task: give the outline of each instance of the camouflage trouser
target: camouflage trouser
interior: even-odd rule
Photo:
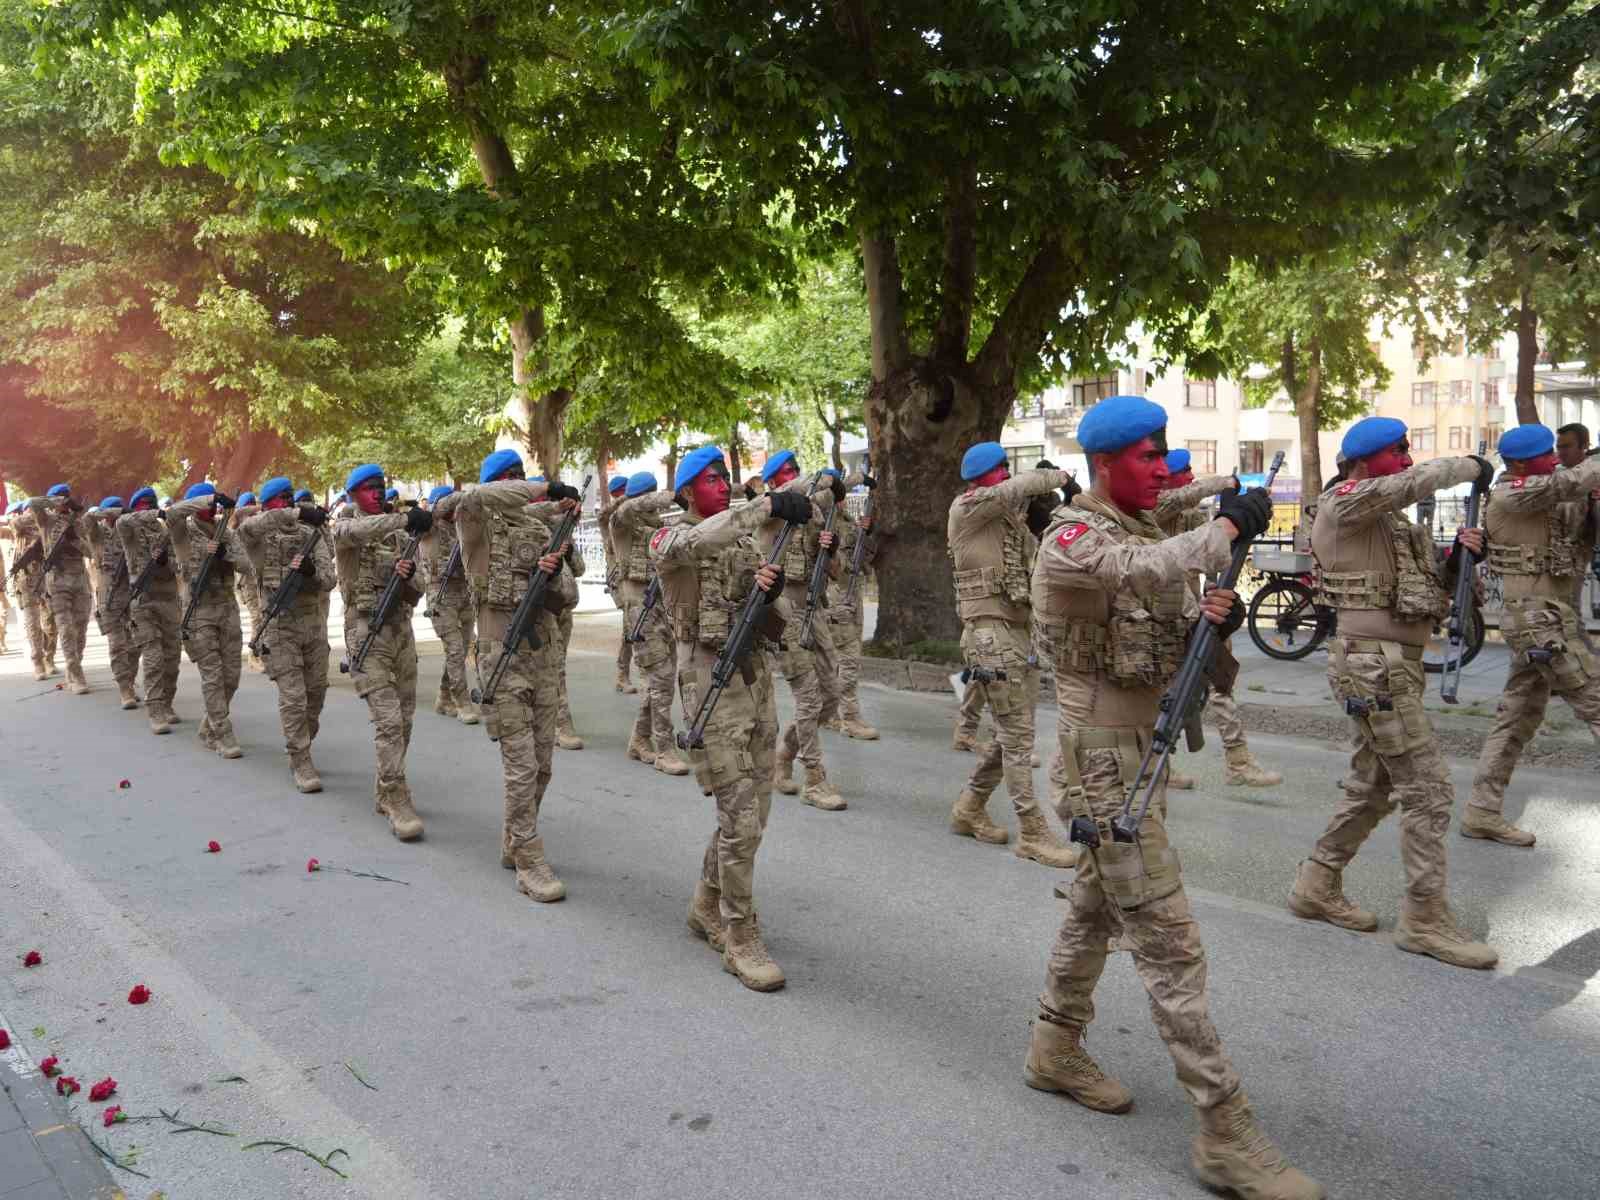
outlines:
[[[1498,707],[1496,721],[1483,746],[1473,780],[1470,804],[1497,812],[1502,811],[1505,791],[1525,746],[1539,729],[1552,693],[1564,699],[1575,714],[1600,740],[1600,676],[1575,668],[1576,662],[1559,664],[1568,669],[1560,672],[1531,663],[1523,653],[1512,657],[1509,675]]]
[[[58,639],[55,616],[48,605],[40,599],[30,603],[21,604],[23,623],[30,648],[30,657],[35,667],[42,670],[48,660],[55,657]]]
[[[48,579],[48,599],[58,632],[62,655],[69,669],[81,672],[82,657],[85,646],[88,626],[93,610],[93,595],[86,572],[79,570],[75,572],[57,572]]]
[[[547,641],[538,651],[531,650],[525,640],[508,664],[496,689],[494,703],[484,705],[483,715],[486,731],[500,746],[504,786],[504,816],[503,843],[512,855],[538,836],[538,818],[542,800],[552,776],[552,764],[559,697],[558,678],[560,647]],[[499,640],[480,638],[477,642],[478,661],[486,666],[497,662],[504,648]]]
[[[292,610],[282,614],[273,621],[262,644],[265,671],[277,686],[279,715],[287,749],[292,756],[308,751],[317,733],[328,685],[329,644],[321,596],[301,596]]]
[[[1172,1057],[1179,1081],[1196,1107],[1209,1108],[1229,1098],[1240,1086],[1239,1076],[1222,1049],[1220,1037],[1209,1015],[1206,992],[1207,965],[1199,933],[1165,830],[1165,781],[1163,777],[1135,844],[1112,842],[1108,822],[1120,811],[1131,772],[1137,772],[1138,760],[1114,749],[1074,749],[1074,757],[1083,790],[1080,805],[1103,828],[1100,850],[1079,846],[1079,867],[1069,891],[1067,912],[1051,949],[1039,1014],[1042,1020],[1083,1029],[1094,1017],[1093,991],[1103,971],[1112,939],[1131,951],[1134,965],[1147,992],[1153,1020]],[[1063,784],[1055,799],[1062,824],[1069,823],[1076,809]],[[1129,748],[1136,755],[1146,742],[1131,742]],[[1070,749],[1063,737],[1063,756]]]
[[[364,660],[361,672],[351,674],[357,696],[366,700],[374,730],[376,761],[374,797],[379,805],[406,792],[405,758],[411,739],[416,700],[417,657],[409,607],[401,604],[387,621]],[[368,620],[360,614],[348,613],[345,626],[346,647],[360,647],[368,632]]]
[[[201,728],[215,738],[231,737],[233,732],[230,715],[231,701],[239,686],[241,671],[242,632],[236,600],[230,591],[226,596],[198,608],[191,621],[185,646],[201,677],[203,702],[206,712]]]
[[[980,706],[988,706],[997,734],[985,747],[966,787],[984,802],[1003,779],[1015,811],[1020,818],[1040,813],[1034,797],[1031,759],[1034,747],[1034,711],[1040,685],[1039,670],[1027,663],[1033,652],[1027,631],[999,619],[980,618],[965,625],[961,641],[964,657],[969,666],[1005,671],[1007,677],[988,684],[972,679],[967,694],[980,693]]]
[[[568,696],[567,667],[567,655],[573,631],[574,608],[565,608],[556,616],[559,633],[558,712],[558,729],[570,730],[574,728]]]
[[[633,649],[641,673],[639,710],[632,732],[633,736],[650,744],[657,755],[674,751],[674,731],[672,710],[676,664],[676,649],[670,624],[659,604],[645,622],[641,641]],[[624,612],[624,629],[632,630],[643,601],[628,604]]]
[[[837,716],[839,710],[838,677],[834,647],[827,622],[819,616],[813,623],[813,647],[802,649],[796,640],[789,641],[780,655],[783,673],[790,686],[795,705],[795,720],[782,732],[781,754],[785,760],[799,759],[808,769],[820,771],[825,768],[818,725]],[[788,630],[788,636],[798,639],[798,625]]]
[[[1311,853],[1312,860],[1341,871],[1381,820],[1399,806],[1401,810],[1401,847],[1409,897],[1422,902],[1443,894],[1446,886],[1446,838],[1455,792],[1423,705],[1424,672],[1415,648],[1405,649],[1397,643],[1335,637],[1330,641],[1329,684],[1337,701],[1354,700],[1368,708],[1367,715],[1352,715],[1354,753],[1349,772],[1341,784],[1346,796]]]
[[[1243,722],[1232,694],[1218,692],[1211,695],[1208,704],[1209,711],[1216,722],[1224,747],[1231,748],[1247,745]]]
[[[632,628],[625,618],[617,658],[617,668],[619,677],[625,678],[629,675],[634,649],[633,644],[626,640],[626,634]]]
[[[180,664],[179,626],[181,621],[181,611],[177,597],[165,598],[142,598],[134,602],[129,615],[131,634],[141,656],[147,711],[152,718],[171,714]]]
[[[833,642],[837,664],[836,671],[839,715],[847,720],[860,720],[861,714],[858,692],[862,646],[863,618],[859,597],[850,610],[830,612],[828,626]]]
[[[137,678],[139,665],[139,652],[134,642],[127,616],[123,612],[126,596],[125,591],[122,595],[113,597],[108,604],[112,611],[121,615],[111,616],[102,609],[101,617],[109,654],[111,670],[119,689],[133,690]]]
[[[773,675],[755,656],[755,684],[747,686],[740,674],[725,688],[706,727],[704,751],[695,755],[694,771],[701,786],[713,788],[718,825],[707,846],[702,865],[702,882],[721,893],[720,910],[725,921],[746,920],[755,915],[753,896],[754,865],[770,810],[777,727]],[[696,670],[679,671],[679,688],[686,713],[698,711],[700,701],[699,680]]]
[[[438,697],[445,704],[460,707],[470,703],[470,690],[466,677],[467,648],[475,639],[475,612],[464,589],[456,595],[456,585],[453,581],[445,594],[430,610],[430,621],[443,646],[444,666],[439,686]]]
[[[957,719],[957,732],[969,739],[975,739],[979,728],[985,704],[985,696],[983,690],[976,686],[968,686],[965,691],[960,702]]]

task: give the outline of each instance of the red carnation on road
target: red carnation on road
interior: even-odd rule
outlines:
[[[132,988],[128,995],[128,1003],[135,1005],[141,1005],[145,1003],[150,999],[152,994],[145,985],[139,984]]]
[[[56,1090],[59,1095],[69,1096],[81,1090],[78,1082],[73,1076],[61,1075],[56,1082]]]
[[[9,1034],[6,1030],[0,1028],[0,1050],[4,1050],[9,1049],[11,1042]]]
[[[207,848],[207,852],[215,854],[220,852],[222,848],[219,842],[212,840],[208,842]]]
[[[48,1078],[53,1076],[59,1073],[58,1058],[55,1056],[49,1056],[42,1060],[39,1065],[42,1073]]]
[[[125,1121],[126,1117],[121,1106],[111,1106],[103,1111],[103,1125],[108,1128],[117,1123]]]
[[[320,863],[318,859],[313,857],[308,860],[306,869],[308,873],[317,872],[320,868]]]
[[[118,788],[121,789],[127,789],[131,788],[131,781],[127,779],[123,779],[119,781]]]
[[[23,959],[23,965],[26,967],[34,967],[40,965],[43,961],[40,952],[36,950],[30,950],[25,955]]]
[[[89,1095],[90,1102],[100,1102],[109,1098],[117,1089],[117,1082],[110,1076],[92,1085]]]

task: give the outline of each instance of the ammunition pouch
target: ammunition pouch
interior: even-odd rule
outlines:
[[[1068,820],[1071,839],[1080,845],[1077,873],[1088,882],[1098,881],[1101,891],[1123,910],[1132,910],[1174,894],[1181,886],[1181,866],[1176,852],[1169,843],[1163,819],[1164,802],[1151,809],[1133,841],[1114,841],[1110,818],[1096,818],[1082,776],[1088,754],[1114,753],[1120,789],[1114,796],[1116,808],[1136,780],[1149,739],[1149,732],[1131,727],[1078,728],[1060,735],[1060,770],[1065,783],[1063,818]]]

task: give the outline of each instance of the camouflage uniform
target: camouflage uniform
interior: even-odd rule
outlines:
[[[982,750],[981,758],[951,813],[952,832],[1002,844],[1010,837],[1005,829],[990,822],[986,809],[990,794],[1003,779],[1020,823],[1016,854],[1052,866],[1070,866],[1074,856],[1052,831],[1034,798],[1032,767],[1034,748],[1034,710],[1040,685],[1031,627],[1030,577],[1038,544],[1022,517],[1029,498],[1063,488],[1071,477],[1066,471],[1043,469],[1022,472],[992,487],[970,486],[951,503],[947,527],[949,551],[954,562],[958,613],[963,624],[961,644],[967,669],[995,675],[992,680],[974,675],[967,688],[979,692],[995,723],[996,735]]]
[[[127,570],[125,551],[111,524],[122,514],[122,508],[101,509],[89,520],[87,530],[97,581],[95,614],[98,625],[107,642],[111,669],[119,691],[123,709],[132,709],[139,703],[134,690],[140,661],[129,624],[129,607],[131,579]]]
[[[162,513],[155,509],[124,513],[113,528],[124,547],[130,578],[137,581],[151,562],[166,551],[166,560],[152,566],[145,591],[130,605],[129,621],[134,643],[141,654],[147,714],[153,734],[166,734],[178,720],[173,707],[180,662],[179,630],[181,611],[169,537]]]
[[[200,674],[205,712],[197,731],[203,745],[230,760],[241,756],[230,718],[231,702],[240,682],[242,635],[235,583],[237,564],[246,558],[242,546],[227,528],[228,510],[218,510],[214,524],[205,524],[196,514],[215,505],[211,495],[175,503],[167,514],[168,528],[188,590],[192,588],[208,553],[207,542],[221,539],[224,556],[213,569],[190,621],[185,645]]]
[[[483,704],[482,715],[489,737],[499,743],[505,785],[502,864],[516,869],[519,888],[535,900],[561,900],[566,891],[546,861],[538,822],[542,801],[551,778],[562,649],[555,607],[572,607],[578,591],[569,571],[562,569],[547,584],[545,611],[534,614],[533,626],[540,643],[536,649],[525,639],[518,645],[500,681],[493,702]],[[514,478],[491,482],[451,496],[467,574],[476,608],[478,673],[485,683],[500,657],[511,618],[528,589],[553,533],[543,518],[557,506],[540,503],[547,485]]]
[[[456,717],[466,724],[475,724],[479,721],[466,676],[467,649],[475,640],[475,619],[464,566],[458,564],[457,574],[440,590],[439,581],[458,542],[454,518],[461,492],[454,492],[438,500],[433,509],[435,521],[423,544],[429,600],[427,615],[443,646],[445,662],[433,710],[443,715]]]
[[[631,627],[626,618],[626,603],[621,588],[626,566],[615,549],[612,525],[614,514],[625,498],[608,495],[600,500],[596,513],[597,523],[601,534],[606,564],[606,589],[616,607],[624,612],[624,616],[617,660],[617,674],[616,689],[623,693],[631,693],[636,690],[629,680],[634,648],[626,636]]]
[[[701,875],[689,913],[689,927],[723,953],[724,968],[760,991],[782,986],[784,979],[766,951],[753,899],[754,866],[769,813],[778,727],[772,673],[758,643],[771,638],[760,637],[748,657],[748,673],[740,672],[727,684],[704,730],[704,750],[695,755],[694,769],[698,782],[714,794],[718,821],[704,854]],[[678,524],[655,531],[648,550],[659,576],[676,646],[678,684],[685,714],[694,717],[718,656],[762,560],[754,535],[767,519],[767,505],[759,500],[705,519],[690,511]],[[786,597],[778,596],[767,606],[767,620],[793,616]],[[770,622],[762,633],[775,632]]]
[[[417,660],[411,613],[421,596],[415,575],[402,583],[397,602],[358,671],[350,667],[356,694],[366,701],[374,728],[376,771],[374,781],[375,811],[389,820],[393,833],[402,840],[414,840],[423,832],[406,776],[405,762],[412,732],[416,698]],[[382,513],[368,516],[352,505],[343,509],[333,528],[336,567],[343,606],[346,654],[352,658],[365,640],[378,603],[409,542],[406,513]]]
[[[567,658],[573,632],[575,607],[575,603],[562,608],[557,617],[560,653],[560,662],[558,678],[558,713],[556,742],[561,749],[583,749],[582,739],[576,732],[568,699]],[[566,566],[574,580],[585,573],[585,561],[574,540],[568,542],[563,552]],[[559,516],[554,516],[554,520],[559,521]]]
[[[849,736],[874,741],[879,734],[862,717],[858,693],[863,631],[866,586],[876,552],[876,543],[841,504],[835,531],[841,537],[834,556],[840,567],[838,584],[827,608],[827,620],[836,658],[839,728]],[[848,572],[853,559],[857,539],[868,539],[860,574],[848,605],[844,600],[849,583]]]
[[[9,594],[4,584],[0,582],[0,654],[8,651],[9,624],[11,609]],[[9,567],[4,549],[0,546],[0,580],[4,580],[9,572]],[[0,539],[5,537],[8,524],[4,517],[0,517]]]
[[[329,540],[320,534],[311,540],[295,506],[271,510],[240,510],[237,533],[251,561],[257,585],[262,618],[290,568],[290,563],[309,540],[312,547],[309,558],[315,576],[307,578],[289,609],[275,617],[261,642],[265,671],[277,686],[280,721],[296,787],[303,792],[320,792],[321,783],[311,757],[311,746],[317,734],[328,685],[329,642],[327,634],[326,599],[337,581]]]
[[[1400,806],[1402,858],[1408,883],[1395,943],[1401,948],[1463,966],[1492,966],[1497,957],[1489,947],[1466,940],[1446,908],[1446,834],[1453,805],[1454,789],[1424,707],[1423,645],[1450,608],[1449,582],[1427,528],[1415,525],[1400,511],[1443,487],[1476,480],[1480,465],[1470,458],[1436,459],[1390,476],[1346,481],[1322,496],[1312,535],[1324,601],[1338,610],[1338,633],[1330,640],[1328,678],[1332,692],[1351,717],[1354,754],[1342,787],[1346,796],[1298,874],[1289,907],[1299,915],[1361,930],[1376,929],[1376,917],[1350,903],[1342,893],[1342,872],[1380,821]]]
[[[642,676],[641,702],[628,747],[629,756],[649,763],[668,774],[686,774],[688,769],[674,750],[673,704],[676,676],[676,650],[666,604],[659,600],[646,619],[633,653]],[[627,499],[613,507],[610,522],[610,535],[616,567],[613,595],[623,603],[623,625],[625,637],[638,621],[651,572],[648,542],[674,501],[672,493],[654,492]]]
[[[58,635],[55,618],[44,596],[43,570],[37,562],[18,573],[13,583],[16,599],[29,645],[35,678],[41,681],[54,672]],[[15,515],[5,532],[15,541],[15,558],[20,558],[31,546],[39,541],[38,525],[31,513],[25,509]]]
[[[251,639],[260,628],[263,614],[260,590],[255,575],[254,565],[248,553],[242,553],[235,565],[235,589],[237,601],[249,615]],[[253,672],[260,673],[265,670],[264,661],[254,653],[249,653],[246,665]],[[232,520],[236,532],[240,521],[236,510]]]
[[[50,610],[53,614],[65,663],[68,686],[76,695],[89,691],[82,667],[82,656],[86,641],[88,623],[93,609],[93,595],[85,563],[87,536],[81,514],[47,499],[32,498],[27,504],[39,523],[46,556],[61,541],[54,565],[45,572],[44,588]]]
[[[1506,606],[1500,627],[1513,656],[1493,728],[1482,749],[1461,833],[1524,845],[1533,845],[1533,836],[1506,824],[1502,815],[1504,793],[1524,747],[1540,727],[1551,693],[1561,696],[1600,739],[1600,667],[1582,635],[1582,620],[1571,604],[1573,575],[1581,579],[1589,564],[1584,541],[1593,539],[1588,493],[1600,484],[1600,458],[1591,458],[1576,468],[1560,468],[1551,476],[1504,477],[1490,494],[1486,525],[1489,541],[1489,565],[1502,579]]]

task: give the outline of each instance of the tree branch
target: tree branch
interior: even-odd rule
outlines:
[[[1071,264],[1061,234],[1050,237],[1040,246],[985,341],[974,363],[974,375],[978,384],[989,391],[1015,384],[1020,364],[1038,353],[1071,293]]]
[[[940,288],[940,310],[932,341],[932,357],[943,363],[964,365],[968,351],[976,286],[976,233],[978,220],[975,165],[970,159],[953,163],[947,175],[947,190],[944,214],[944,246]]]
[[[904,368],[910,359],[901,294],[902,280],[894,237],[871,234],[864,229],[859,233],[864,265],[872,347],[872,371],[874,380],[882,381]]]

